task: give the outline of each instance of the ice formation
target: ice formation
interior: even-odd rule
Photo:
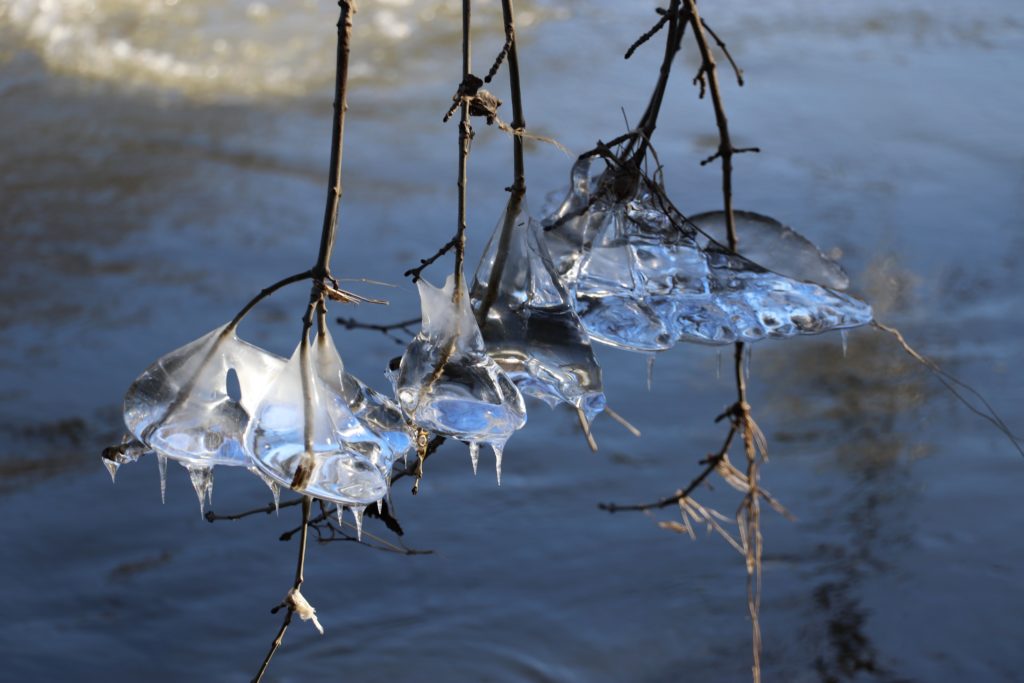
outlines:
[[[596,360],[587,334],[574,310],[571,298],[557,275],[541,233],[540,225],[529,217],[525,206],[521,206],[502,245],[506,214],[501,217],[475,275],[471,296],[477,311],[486,308],[481,330],[489,354],[515,383],[522,393],[539,399],[551,406],[564,402],[577,407],[590,422],[604,407],[605,399],[602,389],[601,369]],[[506,260],[499,278],[492,275],[499,252],[504,253]],[[493,286],[494,292],[488,301],[488,288]]]
[[[346,401],[333,389],[339,382],[333,375],[343,367],[332,342],[324,335],[317,335],[312,342],[300,344],[266,392],[255,413],[246,434],[246,445],[260,471],[280,485],[314,497],[346,505],[364,505],[384,497],[387,489],[386,479],[380,465],[386,457],[382,452],[384,439],[372,432],[354,416]]]
[[[745,258],[775,273],[797,280],[815,283],[834,290],[846,290],[849,286],[849,278],[839,263],[825,255],[807,238],[773,218],[752,211],[734,210],[734,220],[739,250]],[[689,223],[696,227],[709,238],[722,245],[728,244],[728,236],[724,211],[712,211],[690,216]]]
[[[312,345],[311,351],[314,365],[318,377],[323,384],[323,398],[328,401],[329,409],[337,412],[337,423],[348,423],[352,418],[374,438],[372,447],[359,446],[362,452],[379,468],[386,479],[390,479],[392,466],[398,457],[402,456],[414,445],[414,436],[399,407],[395,402],[374,390],[346,371],[328,330],[325,326]],[[364,436],[359,439],[360,444],[370,443]]]
[[[407,419],[419,428],[470,443],[483,443],[491,446],[495,454],[498,477],[500,482],[502,450],[508,438],[526,423],[526,412],[522,396],[510,378],[486,352],[485,345],[471,308],[468,293],[463,284],[457,297],[453,295],[455,291],[454,276],[449,276],[445,286],[439,289],[422,279],[418,281],[422,310],[422,328],[406,349],[398,368],[390,374],[400,406]]]
[[[251,413],[259,402],[266,387],[284,365],[284,360],[238,338],[233,327],[225,325],[160,358],[137,378],[129,388],[124,401],[124,422],[136,439],[163,458],[174,459],[187,468],[201,504],[210,497],[212,486],[211,468],[216,465],[250,466],[249,459],[243,447],[243,438]]]
[[[719,344],[816,333],[868,324],[873,317],[869,305],[836,290],[849,284],[844,272],[806,240],[776,221],[747,212],[738,212],[741,229],[753,253],[763,255],[783,273],[775,272],[727,249],[701,233],[628,173],[608,171],[597,179],[588,180],[589,163],[582,159],[573,167],[570,191],[565,200],[545,222],[549,229],[546,235],[559,274],[572,290],[580,319],[592,339],[624,349],[647,352],[668,349],[678,341]],[[710,233],[722,232],[716,213],[702,215]]]

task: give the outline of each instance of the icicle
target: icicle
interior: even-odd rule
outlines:
[[[382,498],[376,501],[377,510],[379,515],[383,515],[383,511],[384,499]]]
[[[843,328],[840,332],[842,347],[842,351],[844,359],[847,358],[848,344],[848,330]]]
[[[495,455],[496,461],[496,477],[498,486],[501,486],[502,464],[502,460],[504,445],[504,443],[490,443],[491,447]]]
[[[752,346],[748,345],[745,350],[744,356],[742,360],[743,364],[743,368],[744,378],[749,382],[750,376],[750,369],[752,354]]]
[[[185,466],[188,471],[190,479],[199,500],[201,516],[205,516],[205,505],[208,498],[212,505],[213,468],[209,466],[195,465]]]
[[[160,479],[160,485],[161,501],[164,505],[166,501],[167,469],[167,463],[168,459],[165,454],[158,452],[157,454],[158,467]]]
[[[119,468],[121,464],[117,461],[106,458],[103,458],[102,461],[104,465],[111,477],[112,483],[116,484],[116,475]]]
[[[280,497],[280,486],[275,480],[262,472],[259,468],[254,465],[250,465],[248,468],[250,472],[259,477],[268,487],[272,495],[275,507],[275,512],[279,515]]]
[[[344,506],[339,503],[336,506],[336,517],[339,527],[344,527],[344,518],[343,514]]]
[[[357,534],[357,540],[361,542],[363,522],[363,517],[366,506],[364,505],[350,505],[349,508],[352,512],[354,517]]]
[[[477,474],[479,457],[479,442],[469,442],[469,450],[473,471],[475,476]]]
[[[716,379],[720,380],[721,378],[722,357],[722,353],[720,349],[716,352]]]

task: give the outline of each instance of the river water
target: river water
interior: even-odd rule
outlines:
[[[310,0],[0,0],[0,396],[0,521],[5,547],[0,572],[0,681],[240,681],[252,677],[280,621],[269,613],[291,583],[295,547],[276,538],[297,523],[297,509],[211,525],[201,519],[184,471],[172,464],[166,504],[161,506],[155,461],[122,468],[114,488],[97,456],[120,432],[119,402],[127,385],[151,360],[222,323],[265,284],[309,266],[317,247],[327,165],[336,7]],[[599,348],[610,403],[643,430],[638,440],[606,418],[595,425],[601,452],[589,453],[569,412],[531,405],[529,427],[510,440],[499,489],[485,459],[475,479],[463,447],[447,446],[432,459],[419,496],[397,485],[394,500],[408,546],[435,552],[414,558],[343,543],[311,544],[304,589],[327,631],[322,638],[307,624],[293,624],[266,680],[646,682],[749,680],[749,637],[742,558],[719,539],[701,534],[696,541],[659,529],[646,515],[603,513],[596,503],[652,501],[687,483],[724,435],[713,419],[732,399],[728,355],[703,347],[681,346],[658,357],[649,390],[645,357]],[[1024,224],[1024,6],[1008,0],[824,3],[807,0],[717,1],[702,11],[747,71],[745,88],[726,81],[725,96],[736,144],[764,150],[737,158],[736,206],[776,216],[842,256],[857,291],[922,350],[985,393],[1013,429],[1024,431],[1021,395]],[[1001,435],[962,406],[877,331],[857,330],[845,358],[838,334],[754,345],[751,403],[772,447],[762,482],[797,518],[765,514],[763,631],[765,681],[1018,681],[1024,662],[1024,537],[1019,533],[1024,461]],[[439,122],[459,77],[457,1],[363,0],[356,22],[337,275],[395,282],[397,288],[359,290],[391,299],[387,310],[333,310],[371,322],[415,316],[415,289],[399,275],[446,240],[455,227],[456,127]],[[526,113],[530,128],[579,152],[639,117],[659,61],[657,39],[627,62],[620,55],[656,18],[649,3],[538,0],[519,3]],[[718,206],[718,169],[697,164],[716,144],[712,112],[688,83],[697,61],[685,42],[655,141],[675,203],[694,213]],[[509,138],[479,123],[471,162],[469,262],[478,256],[498,216],[511,175]],[[304,291],[277,294],[242,326],[246,338],[286,355],[297,340]],[[334,334],[350,370],[381,389],[384,364],[402,348],[381,334],[337,329]],[[548,144],[530,143],[527,162],[532,207],[568,181],[569,158]],[[213,509],[225,514],[265,505],[268,491],[247,473],[217,470]],[[484,70],[501,44],[500,8],[491,0],[476,11],[476,70]],[[738,501],[720,486],[697,497],[731,515]],[[427,273],[437,283],[449,264],[442,260]]]

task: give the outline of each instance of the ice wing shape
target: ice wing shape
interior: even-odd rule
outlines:
[[[422,329],[407,347],[397,371],[391,375],[400,406],[407,419],[420,428],[474,444],[483,443],[491,445],[500,461],[501,450],[511,434],[525,424],[526,414],[522,396],[515,385],[487,353],[464,286],[458,303],[453,303],[454,278],[450,275],[444,288],[438,289],[422,279],[418,282],[422,308]]]
[[[284,359],[241,340],[225,325],[162,357],[146,370],[130,387],[124,400],[124,418],[129,431],[144,444],[161,454],[190,466],[249,465],[243,446],[243,436],[252,411],[272,379],[284,365]],[[228,382],[230,373],[236,375],[241,397],[233,397],[229,394]]]
[[[377,464],[380,460],[381,440],[357,420],[344,400],[339,400],[330,388],[331,379],[324,378],[323,348],[318,353],[314,351],[322,340],[318,336],[306,349],[300,344],[263,397],[246,434],[246,444],[259,470],[275,482],[305,494],[344,505],[364,505],[380,499],[386,494],[387,486],[385,478]]]
[[[374,443],[375,447],[364,453],[382,472],[386,478],[390,478],[391,467],[397,458],[412,448],[414,439],[410,428],[397,404],[374,390],[346,371],[329,331],[325,327],[323,333],[318,335],[312,346],[313,363],[324,389],[330,407],[339,411],[335,423],[349,423],[353,417],[368,432],[360,435],[359,444]]]
[[[734,215],[739,251],[744,257],[780,275],[842,291],[849,287],[849,277],[837,262],[823,254],[812,242],[789,227],[770,217],[750,211],[735,210]],[[729,244],[724,211],[712,211],[691,216],[690,221],[709,237],[722,245]]]
[[[590,421],[604,408],[605,400],[602,388],[601,370],[594,356],[588,336],[575,312],[571,298],[555,270],[540,232],[540,225],[529,217],[524,205],[513,219],[503,250],[506,260],[499,279],[494,284],[493,301],[486,301],[507,215],[503,215],[486,249],[474,279],[472,298],[477,309],[486,304],[487,312],[482,325],[482,334],[489,354],[516,384],[522,393],[542,400],[551,406],[564,402],[579,408]]]
[[[870,323],[873,318],[871,307],[853,296],[812,283],[793,279],[765,269],[743,257],[712,243],[706,251],[710,268],[713,302],[725,315],[720,320],[721,324],[731,329],[737,341],[754,341],[764,338],[781,338],[855,327]],[[728,340],[692,339],[712,343],[728,343]],[[688,329],[680,319],[681,338]]]

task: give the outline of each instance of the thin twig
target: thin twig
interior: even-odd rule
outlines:
[[[421,272],[457,245],[458,236],[455,236],[439,248],[435,254],[425,259],[421,259],[418,267],[412,268],[404,272],[403,276],[407,277],[411,276],[414,283],[418,281],[421,277]]]
[[[301,533],[299,545],[299,552],[292,590],[298,592],[304,580],[304,568],[308,534],[306,533],[309,523],[310,508],[312,499],[308,496],[304,496],[302,500],[302,518]],[[271,610],[273,614],[282,609],[287,609],[281,626],[266,655],[256,676],[252,679],[252,683],[260,683],[269,665],[272,658],[282,643],[284,635],[291,621],[295,609],[292,604],[283,602]]]

